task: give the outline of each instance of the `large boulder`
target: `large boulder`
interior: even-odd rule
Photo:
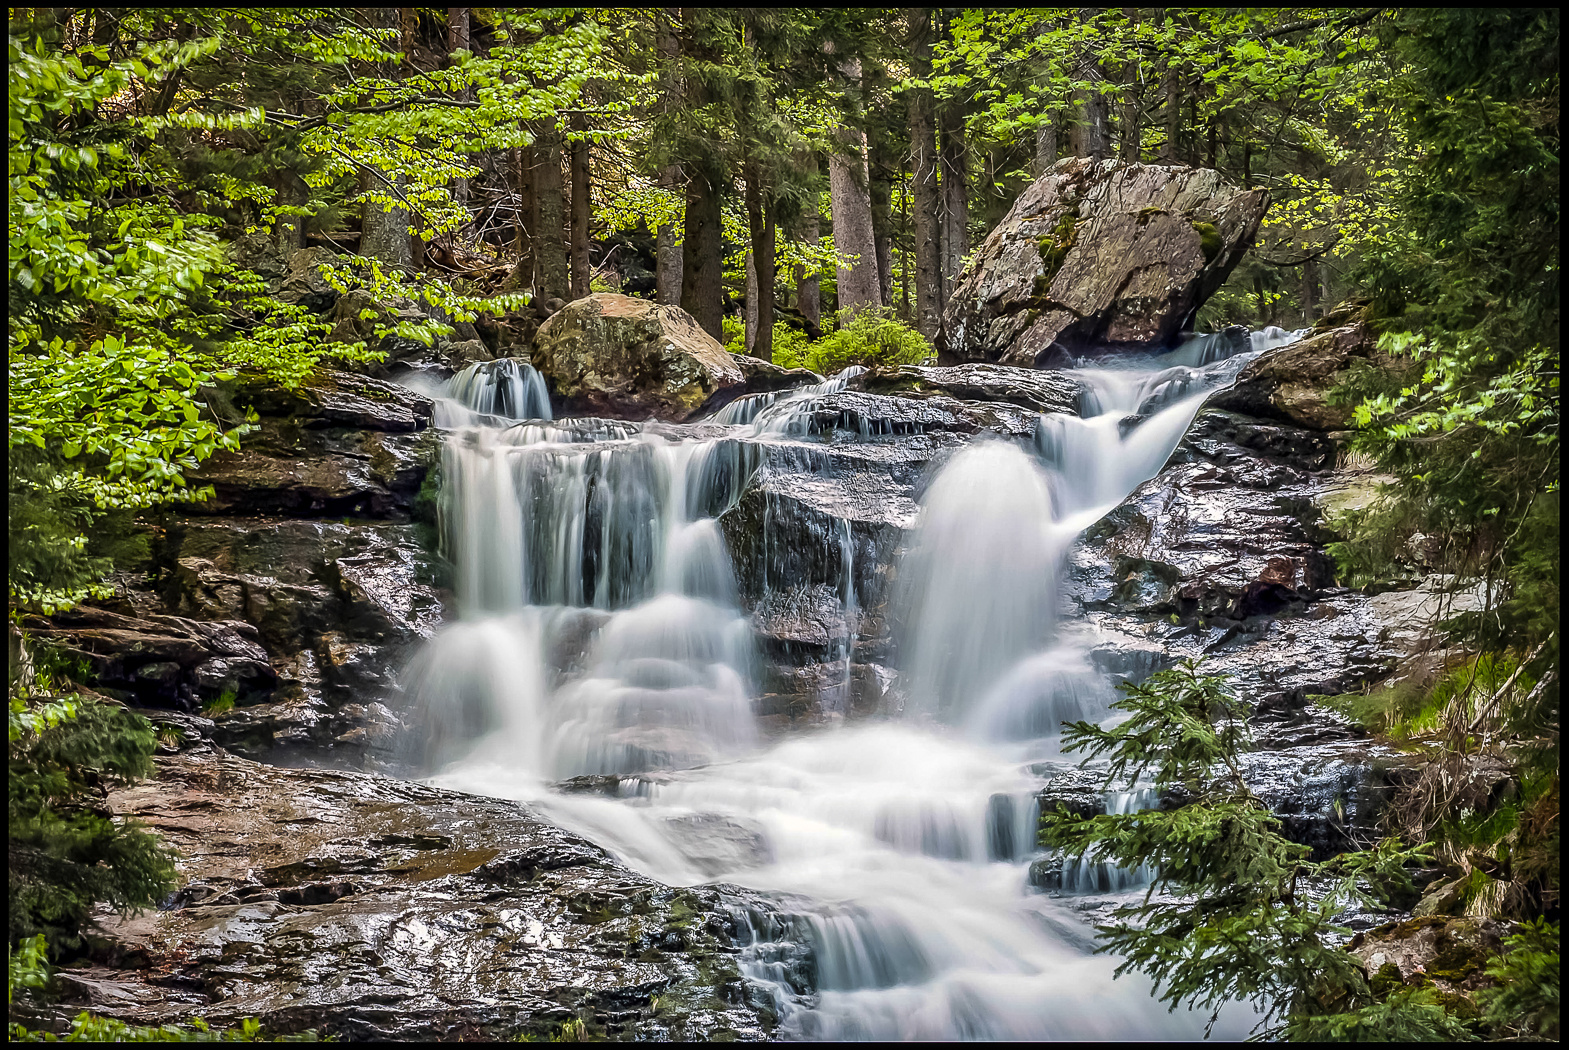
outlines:
[[[1347,429],[1351,419],[1351,405],[1328,403],[1327,393],[1344,378],[1354,361],[1375,359],[1377,339],[1365,324],[1360,321],[1311,334],[1305,339],[1271,350],[1247,365],[1232,386],[1211,398],[1210,405],[1317,430]]]
[[[946,361],[990,361],[1035,367],[1060,363],[1070,354],[1104,346],[1157,347],[1170,342],[1201,303],[1221,285],[1251,244],[1267,205],[1267,192],[1231,187],[1214,170],[1074,158],[1063,162],[1026,190],[966,267],[944,313],[949,338]]]
[[[696,414],[717,392],[744,384],[747,378],[733,356],[680,308],[617,294],[596,294],[572,302],[550,317],[537,334],[533,359],[535,367],[546,377],[569,413],[636,419],[657,418],[681,422]]]

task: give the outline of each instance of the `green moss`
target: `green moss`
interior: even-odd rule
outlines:
[[[1167,210],[1156,206],[1151,206],[1143,209],[1138,213],[1136,221],[1139,227],[1145,226],[1156,215],[1161,215],[1168,214]]]
[[[1043,269],[1042,275],[1036,279],[1036,296],[1043,295],[1061,267],[1069,251],[1074,247],[1080,223],[1074,210],[1066,210],[1060,218],[1052,233],[1037,239],[1037,246]]]
[[[1213,224],[1202,222],[1192,222],[1193,227],[1199,235],[1201,250],[1207,263],[1212,262],[1219,254],[1222,248],[1222,242],[1218,231]]]
[[[1374,995],[1381,999],[1405,984],[1399,967],[1393,963],[1385,963],[1370,979],[1370,986]]]

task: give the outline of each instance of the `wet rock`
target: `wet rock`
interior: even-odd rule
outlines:
[[[212,698],[226,692],[232,696],[265,694],[276,684],[276,677],[255,627],[240,621],[206,622],[159,614],[142,620],[87,604],[49,617],[28,621],[33,636],[87,659],[99,690],[136,705],[193,710],[200,697]]]
[[[1039,791],[1037,796],[1040,812],[1046,814],[1055,813],[1060,806],[1074,815],[1085,818],[1105,814],[1107,807],[1103,786],[1104,776],[1101,772],[1086,769],[1070,768],[1054,774]]]
[[[764,1038],[772,1021],[746,1000],[735,960],[734,921],[718,889],[671,889],[622,867],[599,848],[538,820],[520,805],[366,775],[265,767],[213,752],[159,758],[159,779],[111,793],[112,810],[153,825],[185,858],[186,887],[162,910],[127,919],[102,909],[94,941],[104,965],[70,972],[55,1025],[86,1006],[123,1020],[156,1025],[199,1014],[218,1025],[253,1016],[277,1034],[311,1028],[341,1039],[403,1040],[549,1038],[577,1019],[590,1038]]]
[[[242,388],[236,397],[251,404],[262,414],[289,418],[306,427],[350,427],[398,433],[411,432],[428,427],[434,408],[431,399],[404,386],[348,372],[318,370],[300,387],[292,390],[270,384],[255,384]]]
[[[1213,406],[1267,419],[1279,420],[1295,426],[1326,430],[1344,429],[1350,424],[1351,405],[1330,405],[1325,398],[1329,390],[1343,379],[1353,361],[1377,358],[1376,337],[1365,324],[1359,322],[1321,332],[1266,352],[1245,367],[1231,387],[1218,393],[1209,401]]]
[[[1073,159],[1062,162],[1027,189],[974,256],[945,308],[951,358],[1040,367],[1062,351],[1115,344],[1153,348],[1169,344],[1187,319],[1221,284],[1252,243],[1267,203],[1266,192],[1229,187],[1214,170]]]
[[[617,294],[597,294],[575,301],[552,315],[537,333],[534,362],[570,413],[633,419],[657,418],[681,421],[693,416],[721,389],[742,385],[746,378],[733,356],[681,309]]]
[[[698,813],[667,818],[665,824],[679,835],[676,844],[684,858],[704,875],[712,876],[769,863],[773,860],[773,848],[762,825],[755,822],[714,814]]]
[[[940,393],[965,401],[980,402],[1005,402],[1039,413],[1060,412],[1078,415],[1081,391],[1078,383],[1065,373],[982,363],[970,363],[949,367],[904,366],[894,369],[873,369],[851,379],[848,389],[870,393],[912,397],[927,397]]]
[[[1292,841],[1311,847],[1313,860],[1325,860],[1344,850],[1361,848],[1384,837],[1378,822],[1391,794],[1380,767],[1400,758],[1392,749],[1363,742],[1319,743],[1276,750],[1257,750],[1240,756],[1240,766],[1247,784],[1282,822],[1282,833]]]

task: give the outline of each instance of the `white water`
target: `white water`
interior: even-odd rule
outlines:
[[[754,655],[717,518],[741,493],[748,471],[747,441],[800,439],[802,413],[835,383],[728,406],[718,419],[738,426],[735,440],[674,443],[605,421],[459,426],[447,438],[442,514],[456,564],[463,619],[445,630],[417,663],[411,680],[438,783],[483,794],[520,798],[670,885],[719,881],[758,890],[779,902],[776,912],[741,915],[752,936],[741,962],[756,989],[774,1000],[784,1037],[888,1039],[1195,1038],[1205,1018],[1165,1011],[1137,975],[1113,980],[1114,959],[1090,954],[1091,932],[1064,899],[1029,891],[1025,874],[1035,850],[1034,760],[1056,755],[1055,735],[1062,720],[1106,718],[1113,691],[1057,627],[1057,568],[1076,535],[1159,469],[1193,418],[1213,366],[1201,347],[1193,363],[1080,371],[1087,417],[1043,416],[1034,450],[983,439],[951,456],[928,485],[891,602],[904,711],[888,720],[828,724],[763,747],[753,724]],[[1109,891],[1145,884],[1151,873],[1120,871],[1088,857],[1063,873],[1069,890]],[[652,772],[622,783],[622,798],[558,793],[551,783],[581,774]],[[855,623],[848,522],[842,538],[846,622]],[[1114,812],[1144,807],[1146,794],[1126,791],[1108,799]],[[1241,1036],[1251,1017],[1218,1027],[1218,1034]],[[823,696],[825,710],[843,711],[845,697]]]

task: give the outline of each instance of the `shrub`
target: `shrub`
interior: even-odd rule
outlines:
[[[114,818],[102,804],[108,786],[148,775],[156,738],[146,719],[116,705],[77,697],[23,699],[10,698],[9,745],[9,937],[12,944],[42,933],[54,954],[74,951],[80,943],[79,930],[94,903],[105,902],[125,913],[149,906],[174,888],[173,858],[154,835],[130,822]]]

